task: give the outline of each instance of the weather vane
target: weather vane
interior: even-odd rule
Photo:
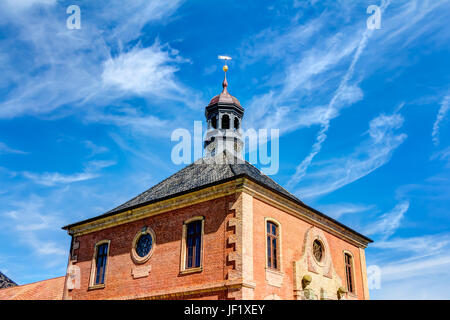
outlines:
[[[218,58],[219,60],[223,60],[225,61],[225,65],[223,67],[223,71],[226,72],[228,71],[227,61],[230,60],[232,60],[232,58],[228,56],[219,55]]]

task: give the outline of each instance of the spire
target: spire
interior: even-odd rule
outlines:
[[[228,69],[228,67],[226,64],[223,68],[224,72],[224,79],[222,84],[223,88],[222,94],[223,93],[227,94],[228,93],[227,90],[228,84],[226,76],[226,73]]]
[[[219,55],[218,58],[219,60],[223,60],[225,61],[225,65],[223,66],[223,70],[225,74],[224,75],[224,79],[222,84],[223,88],[222,94],[228,94],[227,89],[228,85],[226,77],[226,72],[228,71],[228,67],[226,63],[227,61],[232,59],[231,57],[227,56],[223,56]]]

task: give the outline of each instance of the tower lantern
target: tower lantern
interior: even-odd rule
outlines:
[[[204,143],[206,151],[206,157],[212,157],[219,153],[226,151],[228,153],[234,155],[239,158],[242,158],[242,149],[243,145],[241,127],[244,110],[239,101],[228,92],[228,84],[226,75],[228,68],[226,63],[223,68],[224,74],[224,79],[222,85],[223,89],[221,93],[213,98],[205,109],[205,113],[208,129]],[[219,56],[219,59],[227,61],[232,59],[226,56]]]

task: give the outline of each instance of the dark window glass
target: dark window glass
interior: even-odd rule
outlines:
[[[267,258],[268,267],[274,269],[278,269],[278,227],[275,223],[271,222],[267,222],[267,250],[268,260]]]
[[[108,245],[109,244],[105,243],[98,246],[97,245],[96,265],[96,269],[95,284],[104,284],[105,275],[107,258],[108,249]]]
[[[352,268],[352,259],[351,255],[347,254],[345,254],[345,266],[346,274],[347,286],[348,292],[354,293],[354,284]]]
[[[234,127],[237,131],[239,128],[239,120],[240,119],[236,118],[234,120]]]
[[[211,122],[212,128],[217,129],[217,118],[214,116],[211,120]]]
[[[222,129],[230,129],[230,119],[228,115],[223,115],[222,118]]]
[[[186,260],[186,268],[193,268],[200,267],[201,263],[201,246],[202,236],[201,231],[202,225],[202,221],[198,220],[190,223],[187,225],[186,248],[187,253]]]
[[[140,257],[144,257],[148,255],[150,252],[153,244],[152,242],[153,240],[150,234],[146,233],[148,234],[145,234],[141,235],[136,245],[136,252]]]

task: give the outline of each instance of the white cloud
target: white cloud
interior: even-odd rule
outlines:
[[[389,161],[393,153],[403,142],[408,137],[404,133],[397,134],[396,130],[402,127],[404,119],[400,114],[395,113],[391,115],[382,114],[370,121],[368,133],[369,138],[362,142],[352,153],[345,157],[333,159],[314,166],[311,173],[305,175],[301,188],[297,189],[295,193],[302,198],[310,198],[329,193],[353,182],[369,174]]]
[[[345,215],[349,214],[365,212],[370,210],[374,208],[374,207],[370,205],[366,205],[347,203],[340,203],[338,204],[320,205],[317,207],[321,210],[320,211],[331,217],[335,219],[338,219]]]
[[[432,135],[432,139],[434,144],[437,145],[439,144],[439,131],[441,123],[442,123],[447,115],[447,114],[450,109],[450,95],[447,95],[441,103],[441,106],[438,112],[438,114],[435,121],[433,125]]]
[[[100,154],[108,152],[109,150],[107,147],[101,146],[96,145],[95,143],[89,140],[87,140],[83,142],[83,143],[87,149],[91,150],[91,152],[89,155],[89,157]]]
[[[111,166],[116,163],[112,161],[90,161],[86,166],[83,172],[79,173],[71,174],[63,174],[55,172],[45,172],[41,173],[23,172],[22,174],[25,178],[29,179],[38,184],[46,186],[54,186],[57,184],[68,184],[76,182],[84,181],[96,178],[101,175],[97,172],[104,168]]]
[[[0,154],[27,154],[26,152],[19,150],[11,148],[4,143],[0,142]]]
[[[420,256],[424,255],[435,254],[439,253],[439,252],[450,244],[450,238],[448,234],[442,234],[444,235],[437,234],[439,235],[428,235],[406,238],[394,238],[387,240],[383,240],[375,241],[370,247],[386,250],[391,250],[399,252],[411,252]]]
[[[134,47],[133,49],[114,58],[111,58],[104,62],[103,66],[102,81],[107,86],[113,86],[121,90],[139,94],[148,94],[163,98],[171,98],[177,100],[185,96],[186,91],[183,86],[175,78],[175,74],[179,69],[177,64],[185,62],[179,55],[171,55],[167,49],[165,52],[157,40],[151,47],[144,48]]]
[[[5,4],[10,8],[8,9],[18,10],[22,10],[31,8],[32,6],[39,5],[55,5],[57,2],[57,0],[5,0]]]
[[[180,4],[179,0],[166,1],[158,0],[108,1],[100,0],[93,3],[85,2],[81,10],[82,30],[66,30],[64,22],[64,7],[59,4],[37,14],[32,10],[16,13],[0,9],[0,23],[7,23],[17,36],[0,40],[0,59],[4,64],[3,77],[0,86],[13,88],[0,101],[0,118],[11,118],[24,115],[42,115],[63,116],[77,111],[88,112],[95,108],[105,105],[127,93],[123,90],[119,92],[112,90],[111,86],[102,85],[103,62],[112,61],[112,66],[119,67],[120,58],[116,61],[111,58],[111,52],[123,51],[127,53],[127,45],[138,37],[141,29],[146,23],[166,18],[171,15]],[[152,61],[174,51],[161,44],[159,53],[154,46],[140,53],[136,49],[128,55],[136,54],[135,58],[150,58],[150,53],[156,53]],[[175,84],[165,80],[171,77],[168,73],[175,72],[176,68],[156,63],[154,67],[162,67],[164,70],[154,69],[156,75],[164,74],[163,81],[168,86]],[[17,54],[16,50],[18,42],[27,54]],[[150,61],[140,60],[148,70]],[[152,79],[139,73],[144,81]],[[120,78],[115,80],[127,88]],[[147,84],[133,84],[140,85],[134,93]],[[177,64],[180,58],[174,53],[177,58],[172,63]],[[155,92],[160,84],[156,83]],[[87,107],[80,110],[80,106]],[[110,79],[109,84],[114,80]]]
[[[404,215],[408,210],[410,205],[409,201],[403,201],[398,204],[390,211],[384,214],[376,221],[367,227],[364,233],[368,235],[374,235],[381,236],[382,239],[386,239],[390,237],[399,227]]]
[[[5,226],[11,226],[8,231],[12,230],[16,231],[13,236],[20,235],[17,241],[25,244],[33,249],[33,253],[42,256],[66,255],[67,251],[64,247],[52,240],[45,240],[47,233],[58,228],[62,225],[62,220],[59,213],[53,212],[46,207],[46,203],[43,198],[32,194],[27,199],[19,201],[12,201],[7,205],[16,207],[12,210],[7,211],[3,214]]]

